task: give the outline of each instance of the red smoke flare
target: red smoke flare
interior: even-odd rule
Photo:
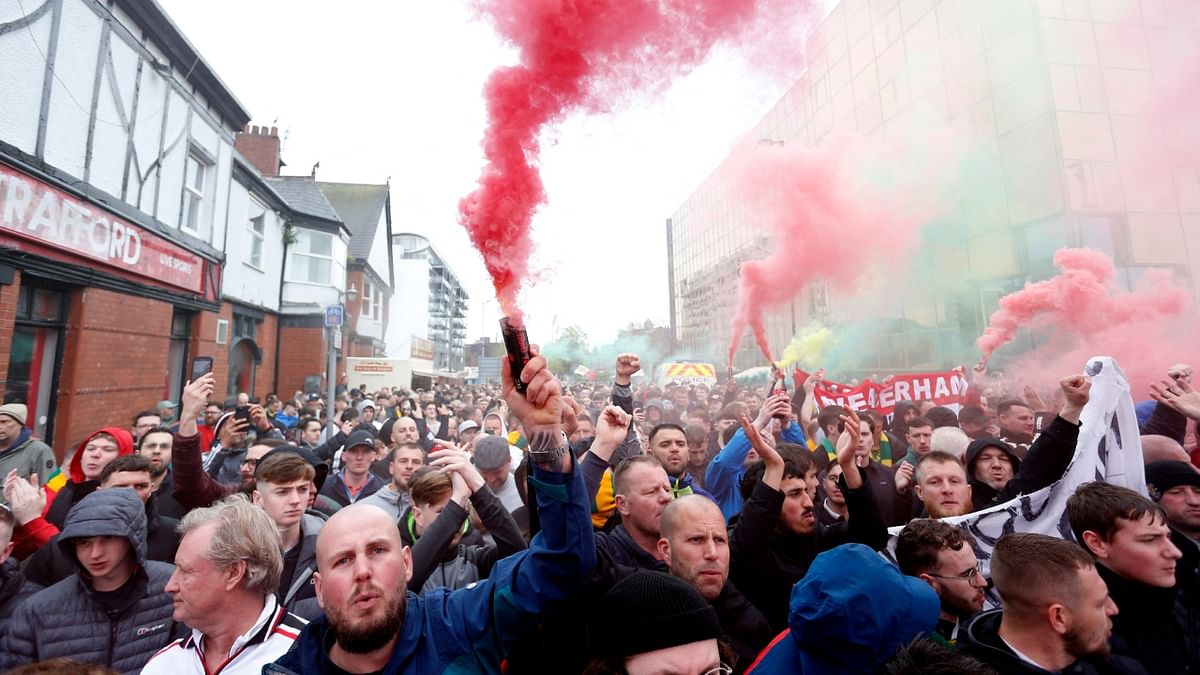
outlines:
[[[764,311],[790,302],[811,282],[823,278],[839,290],[850,291],[873,264],[905,258],[918,239],[921,224],[937,214],[956,167],[959,152],[955,134],[946,129],[923,132],[924,143],[917,154],[912,147],[893,147],[877,140],[869,146],[851,134],[834,134],[818,148],[747,144],[736,150],[732,159],[739,203],[745,206],[747,218],[772,236],[770,254],[764,259],[745,262],[741,268],[733,331],[727,354],[731,366],[745,329],[749,327],[762,353],[773,363],[763,316]]]
[[[530,230],[534,213],[547,199],[536,165],[540,151],[539,132],[574,109],[603,110],[621,93],[640,87],[657,88],[700,62],[718,41],[743,35],[757,22],[796,21],[812,1],[723,0],[475,0],[476,11],[490,19],[501,36],[519,49],[520,64],[495,70],[485,86],[489,122],[482,144],[487,161],[474,192],[459,202],[460,220],[483,257],[505,315],[517,316],[517,296],[527,272],[532,245]]]
[[[1053,326],[1057,335],[1085,339],[1103,332],[1116,332],[1131,335],[1145,334],[1147,340],[1161,339],[1154,332],[1142,333],[1157,320],[1183,315],[1189,301],[1188,291],[1174,285],[1165,273],[1155,271],[1147,272],[1139,289],[1133,292],[1121,292],[1112,288],[1115,275],[1114,263],[1103,253],[1088,249],[1061,249],[1054,256],[1054,265],[1062,270],[1061,274],[1050,279],[1027,285],[1024,289],[1003,297],[987,328],[976,343],[986,358],[1013,339],[1019,328],[1038,325]]]

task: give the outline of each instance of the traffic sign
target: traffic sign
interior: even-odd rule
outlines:
[[[340,304],[335,305],[330,305],[325,307],[325,319],[324,323],[325,327],[342,327],[344,320],[344,307]]]

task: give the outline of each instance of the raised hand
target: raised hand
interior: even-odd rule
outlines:
[[[774,447],[768,444],[759,430],[749,419],[746,415],[742,414],[740,419],[743,430],[752,447],[762,459],[765,465],[765,471],[762,479],[765,484],[777,490],[781,487],[784,468],[784,461],[782,457]]]
[[[28,480],[23,479],[18,476],[15,468],[6,475],[4,486],[4,495],[10,506],[14,519],[18,525],[25,525],[40,516],[44,512],[46,505],[46,498],[44,490],[39,486],[37,473],[31,474]]]
[[[902,495],[907,494],[913,480],[914,471],[915,467],[911,463],[904,461],[899,466],[894,476],[895,486],[897,493]]]
[[[1189,382],[1181,378],[1172,380],[1163,380],[1159,383],[1151,384],[1150,396],[1157,402],[1167,406],[1193,419],[1200,419],[1200,393],[1193,389]]]
[[[856,452],[860,443],[861,421],[855,410],[848,410],[847,414],[839,416],[843,423],[843,430],[837,439],[836,448],[838,464],[842,466],[844,479],[848,489],[857,489],[862,486],[862,478],[856,463]]]
[[[640,370],[640,360],[638,355],[633,353],[623,353],[617,356],[615,364],[615,380],[617,384],[626,386],[630,384],[632,375]]]

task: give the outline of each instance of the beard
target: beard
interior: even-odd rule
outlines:
[[[1071,630],[1064,634],[1063,639],[1065,651],[1077,658],[1092,656],[1107,657],[1111,650],[1109,639],[1101,638],[1097,640],[1095,634],[1088,634],[1073,625]]]
[[[341,608],[328,607],[325,612],[336,637],[337,643],[346,652],[354,654],[366,654],[380,649],[397,636],[405,618],[407,597],[406,590],[402,588],[393,598],[387,601],[382,614],[368,618],[356,620],[350,619]]]

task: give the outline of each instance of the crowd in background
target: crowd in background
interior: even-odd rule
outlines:
[[[428,390],[341,388],[331,403],[318,394],[215,399],[211,374],[188,383],[179,402],[166,401],[86,436],[60,465],[50,448],[31,434],[24,404],[0,405],[0,668],[16,672],[227,673],[422,673],[445,672],[690,674],[737,673],[1187,673],[1200,669],[1200,474],[1193,462],[1200,405],[1189,365],[1172,365],[1138,405],[1147,494],[1095,480],[1077,487],[1068,502],[1062,537],[1013,532],[981,546],[971,528],[948,521],[1055,485],[1072,464],[1092,381],[1067,374],[1051,392],[1025,387],[1018,397],[980,364],[961,407],[901,400],[889,414],[818,404],[819,372],[783,394],[762,385],[643,384],[636,354],[618,356],[613,381],[561,383],[536,352],[519,377],[485,385],[437,384]],[[901,528],[889,550],[888,527]]]

